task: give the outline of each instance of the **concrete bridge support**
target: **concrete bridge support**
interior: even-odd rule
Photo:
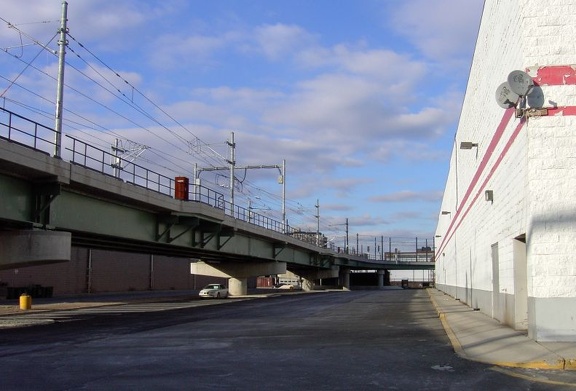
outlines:
[[[245,295],[247,294],[247,278],[229,278],[228,283],[229,294],[232,296],[236,296]]]
[[[20,230],[12,231],[0,232],[0,269],[8,269],[52,263],[70,261],[71,255],[71,233],[67,232],[36,230]]]
[[[202,275],[206,275],[216,277],[229,278],[229,284],[228,288],[230,296],[239,296],[247,294],[247,279],[250,277],[256,277],[265,275],[280,274],[286,273],[286,262],[242,263],[208,263],[201,261],[191,263],[191,274]]]
[[[346,268],[341,268],[340,271],[340,277],[341,285],[346,289],[350,289],[350,269]]]
[[[384,282],[385,270],[379,269],[378,271],[377,269],[378,279],[378,288],[381,289],[384,287]]]

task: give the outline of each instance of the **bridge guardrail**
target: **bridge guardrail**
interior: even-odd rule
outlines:
[[[239,220],[245,221],[251,224],[277,232],[282,233],[288,234],[294,230],[287,225],[285,226],[282,222],[271,218],[262,214],[255,212],[251,209],[238,206],[239,205],[234,205],[233,217]],[[228,206],[229,210],[231,207],[230,203],[228,203],[229,207]]]
[[[50,154],[55,150],[55,131],[51,128],[30,120],[22,116],[0,107],[0,136],[16,143]],[[29,129],[32,124],[32,130]]]
[[[70,158],[70,162],[125,181],[160,193],[172,196],[174,195],[174,179],[170,177],[163,175],[131,162],[125,161],[111,153],[90,145],[67,134],[68,138],[72,140],[72,146],[65,149],[71,153]]]

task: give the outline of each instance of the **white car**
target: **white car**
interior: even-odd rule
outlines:
[[[203,288],[199,293],[199,296],[203,298],[227,298],[228,296],[228,289],[222,285],[220,284],[209,284]]]

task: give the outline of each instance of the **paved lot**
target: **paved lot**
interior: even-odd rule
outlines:
[[[493,366],[463,359],[456,355],[426,291],[422,290],[338,292],[279,296],[251,300],[247,298],[215,301],[181,300],[133,303],[126,305],[86,308],[70,311],[47,311],[3,318],[45,320],[44,326],[0,329],[0,359],[2,390],[148,389],[273,390],[417,390],[547,390],[572,389],[566,381],[544,382],[528,372],[519,376],[503,373]]]

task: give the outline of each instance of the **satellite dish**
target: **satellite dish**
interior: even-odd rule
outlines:
[[[513,91],[511,87],[508,82],[504,82],[497,88],[496,93],[496,99],[500,107],[506,109],[510,108],[515,107],[520,97],[520,95]]]
[[[534,84],[532,78],[525,72],[519,70],[515,70],[510,73],[507,80],[509,85],[513,92],[521,96],[525,96],[530,90]]]
[[[541,108],[544,106],[544,102],[545,100],[543,91],[541,87],[539,86],[534,86],[530,91],[528,95],[527,96],[527,103],[529,107],[534,108]]]

